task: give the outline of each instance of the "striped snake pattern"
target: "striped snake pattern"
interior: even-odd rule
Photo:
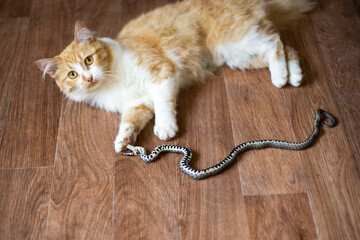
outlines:
[[[336,124],[336,119],[330,114],[321,109],[317,109],[315,117],[315,122],[313,127],[313,131],[305,141],[301,142],[292,142],[277,140],[260,140],[245,142],[232,149],[228,156],[217,164],[211,167],[201,170],[194,169],[190,165],[190,161],[192,157],[192,153],[191,150],[185,147],[174,145],[161,145],[157,147],[147,156],[145,148],[137,146],[127,145],[128,151],[124,152],[123,155],[131,156],[138,155],[141,159],[143,161],[147,163],[153,162],[159,155],[164,152],[179,153],[184,155],[179,164],[180,170],[192,179],[200,180],[205,179],[218,174],[222,172],[236,161],[238,155],[248,150],[268,148],[276,148],[299,151],[306,149],[313,145],[314,142],[319,133],[321,125],[327,128],[333,128]],[[325,123],[326,120],[331,121],[330,125]]]

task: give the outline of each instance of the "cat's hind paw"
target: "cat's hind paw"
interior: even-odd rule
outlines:
[[[288,62],[289,74],[289,82],[292,86],[299,87],[302,81],[303,75],[302,76],[302,71],[299,65],[299,62],[294,60],[295,61],[290,61]]]
[[[271,64],[269,68],[271,75],[272,84],[279,88],[281,88],[285,86],[288,80],[288,73],[287,66],[285,61],[276,61]]]

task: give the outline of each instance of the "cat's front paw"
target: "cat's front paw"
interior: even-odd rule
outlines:
[[[118,153],[122,152],[126,150],[128,144],[132,144],[135,142],[136,138],[136,133],[134,130],[134,126],[131,124],[125,126],[121,126],[119,133],[116,138],[114,142],[115,151]]]
[[[154,131],[155,135],[159,137],[159,139],[164,140],[168,140],[174,137],[175,137],[177,130],[178,132],[178,127],[175,121],[172,122],[164,124],[155,124],[154,129]]]
[[[129,140],[129,138],[120,136],[121,135],[118,135],[115,140],[114,143],[115,151],[118,153],[122,152],[126,150],[128,144],[132,144],[131,143]]]

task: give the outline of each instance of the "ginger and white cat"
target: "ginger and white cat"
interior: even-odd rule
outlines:
[[[97,38],[82,22],[77,22],[75,28],[75,39],[62,53],[53,58],[41,59],[36,62],[40,69],[54,78],[61,91],[72,100],[89,104],[109,111],[121,113],[122,117],[118,134],[115,140],[115,152],[125,151],[127,144],[133,144],[138,134],[155,114],[155,122],[154,133],[162,140],[173,138],[178,130],[176,119],[176,102],[179,89],[190,84],[203,81],[219,67],[225,64],[232,68],[247,69],[269,68],[272,82],[276,87],[282,87],[287,83],[297,87],[301,83],[302,75],[297,52],[291,47],[283,45],[277,29],[298,18],[304,13],[312,9],[313,3],[308,0],[186,0],[158,8],[131,21],[123,28],[116,40],[108,38]]]

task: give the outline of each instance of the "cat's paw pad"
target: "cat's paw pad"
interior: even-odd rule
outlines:
[[[289,79],[289,83],[293,86],[297,87],[301,84],[302,80],[303,77],[301,67],[300,69],[299,62],[297,61],[290,61],[288,64],[290,74]]]
[[[165,124],[155,124],[154,131],[155,135],[159,137],[159,139],[164,140],[168,140],[174,137],[175,137],[176,133],[178,129],[176,122],[171,122],[173,123]]]

